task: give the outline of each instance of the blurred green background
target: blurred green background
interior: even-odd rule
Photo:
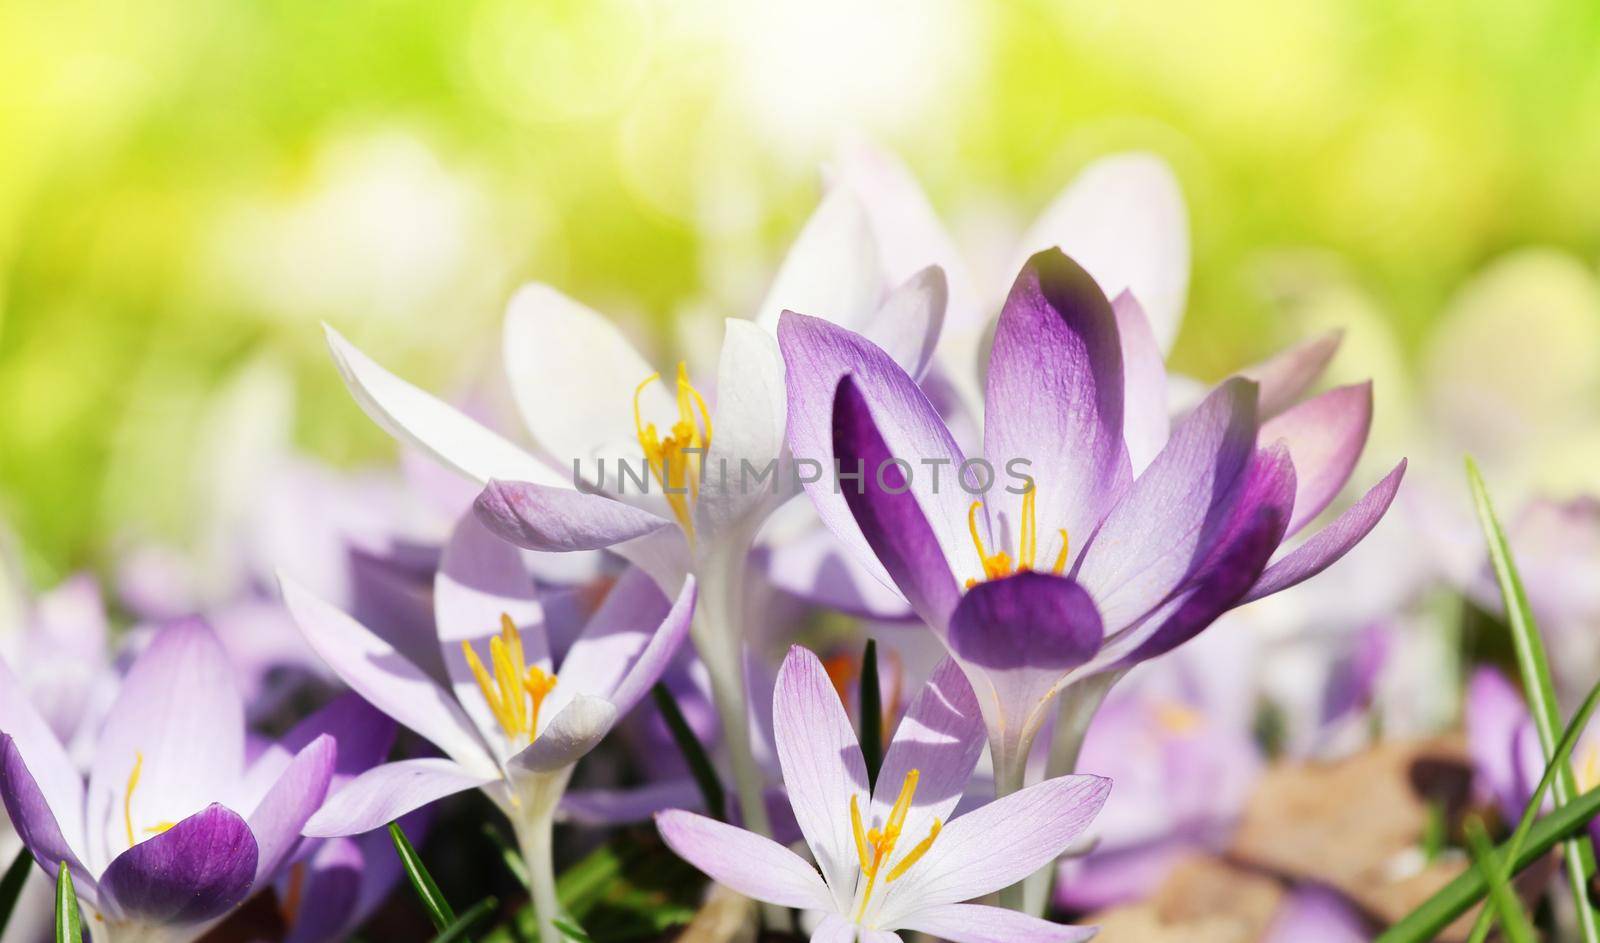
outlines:
[[[0,506],[35,580],[106,562],[129,539],[179,539],[196,524],[195,468],[210,398],[239,367],[267,355],[290,367],[299,392],[293,434],[302,447],[340,463],[385,456],[393,448],[341,391],[317,323],[327,319],[392,368],[432,389],[458,389],[495,370],[499,311],[518,282],[541,278],[627,322],[636,335],[670,349],[676,321],[691,313],[746,314],[819,190],[819,169],[844,133],[861,134],[901,153],[968,244],[1023,225],[1091,158],[1128,147],[1155,150],[1173,163],[1191,204],[1195,272],[1176,364],[1207,379],[1268,352],[1299,331],[1290,316],[1310,285],[1337,284],[1394,331],[1399,358],[1416,358],[1430,326],[1470,275],[1515,246],[1553,246],[1588,268],[1600,250],[1600,11],[1592,0],[1438,3],[1313,0],[1130,3],[744,2],[306,0],[4,0],[0,23]]]

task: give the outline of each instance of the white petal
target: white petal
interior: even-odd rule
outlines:
[[[604,698],[581,695],[569,702],[547,725],[543,726],[534,742],[511,760],[509,764],[514,769],[536,773],[554,772],[572,764],[592,750],[613,726],[617,717],[616,707]]]
[[[886,280],[866,213],[858,200],[846,190],[837,189],[827,194],[801,231],[779,268],[755,321],[769,332],[775,332],[781,312],[786,309],[832,321],[855,330],[877,306],[884,292]]]
[[[780,474],[775,464],[784,450],[786,410],[783,360],[774,335],[747,321],[728,319],[722,350],[717,389],[717,403],[710,448],[704,459],[704,475],[695,509],[696,536],[707,540],[778,505],[793,494],[792,477]]]
[[[920,378],[929,366],[940,338],[949,298],[949,288],[944,270],[936,266],[928,266],[914,274],[894,290],[864,325],[861,333],[882,348],[914,378]]]

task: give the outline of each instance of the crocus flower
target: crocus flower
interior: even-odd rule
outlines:
[[[682,364],[665,374],[647,364],[611,322],[547,285],[526,286],[512,300],[505,323],[506,370],[514,397],[540,454],[530,453],[406,382],[388,373],[330,329],[327,335],[336,360],[356,399],[380,425],[486,487],[478,503],[481,515],[500,535],[527,549],[564,552],[609,548],[652,575],[670,595],[691,572],[706,592],[693,628],[696,647],[709,672],[745,819],[759,828],[765,818],[760,777],[744,730],[748,696],[741,684],[739,602],[749,548],[768,513],[793,495],[792,477],[777,467],[784,454],[784,366],[773,335],[781,308],[799,306],[860,329],[897,353],[913,372],[926,367],[943,313],[945,284],[937,268],[921,271],[896,288],[885,283],[862,209],[841,193],[824,200],[785,259],[756,320],[727,320],[712,408]]]
[[[245,718],[231,667],[211,630],[198,621],[183,621],[165,628],[131,666],[98,740],[87,785],[8,672],[0,673],[0,791],[17,832],[42,867],[52,875],[63,861],[69,868],[83,903],[93,915],[96,940],[185,941],[196,939],[256,890],[274,881],[300,846],[302,827],[323,801],[336,767],[336,737],[320,733],[291,755],[274,757],[270,766],[245,766]]]
[[[964,903],[1012,884],[1059,855],[1087,826],[1104,802],[1111,782],[1095,776],[1068,776],[1050,780],[951,820],[983,746],[983,725],[976,699],[957,666],[947,661],[940,666],[912,704],[888,748],[873,789],[855,733],[823,664],[809,651],[796,646],[780,670],[773,696],[777,748],[789,798],[816,865],[763,836],[678,809],[660,814],[656,822],[665,841],[680,856],[725,886],[763,902],[821,913],[812,943],[890,943],[901,939],[896,930],[921,932],[958,943],[1076,941],[1091,938],[1094,929],[1064,926],[996,907]]]
[[[1356,504],[1308,541],[1272,562],[1283,540],[1320,513],[1345,483],[1366,435],[1366,389],[1340,388],[1261,421],[1280,380],[1232,378],[1218,386],[1168,433],[1167,405],[1152,387],[1165,370],[1136,300],[1124,293],[1113,306],[1083,269],[1053,249],[1033,256],[1018,277],[998,322],[988,367],[983,437],[988,477],[968,461],[920,389],[881,349],[855,333],[801,314],[785,313],[779,339],[789,368],[790,443],[794,453],[861,475],[855,482],[821,481],[806,486],[824,521],[865,564],[898,588],[968,672],[984,708],[1000,792],[1020,787],[1028,751],[1056,694],[1087,678],[1113,679],[1128,667],[1181,645],[1228,609],[1303,581],[1338,559],[1372,528],[1392,499],[1403,472],[1403,462]]]
[[[1279,908],[1267,930],[1263,943],[1366,943],[1373,938],[1373,933],[1359,912],[1338,892],[1315,886],[1309,886],[1295,889]]]
[[[551,844],[554,815],[573,768],[654,683],[685,637],[696,597],[692,577],[670,603],[646,574],[632,569],[619,579],[557,668],[550,655],[538,594],[517,549],[491,535],[470,515],[461,519],[447,547],[433,589],[440,651],[449,679],[444,685],[371,631],[286,577],[283,582],[284,599],[309,644],[353,690],[440,749],[446,756],[403,760],[376,767],[337,792],[305,828],[307,836],[334,837],[364,833],[437,799],[472,788],[481,789],[510,819],[529,869],[531,890],[546,939],[556,939],[552,922],[557,914]]]

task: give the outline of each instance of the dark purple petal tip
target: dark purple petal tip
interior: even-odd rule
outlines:
[[[228,912],[245,900],[252,889],[257,866],[258,851],[256,841],[243,817],[219,804],[213,804],[164,832],[129,848],[110,863],[100,881],[102,892],[117,912],[144,922],[177,925],[205,922]]]
[[[1103,640],[1103,623],[1089,594],[1073,580],[1061,576],[1026,571],[975,585],[964,595],[951,620],[949,645],[961,659],[985,668],[1001,670],[1035,668],[1065,671],[1085,663],[1097,653]]]

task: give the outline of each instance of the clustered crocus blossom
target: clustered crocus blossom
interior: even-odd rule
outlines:
[[[1262,403],[1278,398],[1255,381],[1237,377],[1222,382],[1168,432],[1166,403],[1150,389],[1165,372],[1136,300],[1124,293],[1113,305],[1081,266],[1054,250],[1035,254],[1022,270],[998,319],[988,364],[982,464],[971,464],[922,390],[883,351],[858,334],[796,312],[785,313],[779,338],[788,366],[790,441],[794,453],[861,474],[854,482],[814,482],[806,487],[827,526],[870,568],[897,587],[969,674],[984,709],[1000,795],[1021,787],[1030,749],[1056,695],[1079,681],[1113,679],[1130,666],[1181,645],[1228,609],[1303,581],[1339,558],[1375,526],[1400,484],[1403,462],[1350,509],[1305,543],[1274,560],[1281,543],[1326,508],[1348,478],[1365,438],[1369,403],[1364,387],[1333,390],[1263,422]],[[1022,474],[1003,488],[997,470]]]
[[[435,678],[375,633],[289,579],[283,579],[284,599],[309,644],[354,691],[441,750],[445,756],[401,760],[375,767],[333,795],[306,825],[307,835],[329,837],[362,834],[445,796],[475,788],[483,791],[511,821],[528,869],[530,889],[545,939],[557,939],[552,833],[556,811],[576,762],[590,752],[659,677],[685,638],[694,606],[695,581],[688,577],[675,600],[668,600],[648,576],[634,568],[620,577],[558,665],[553,664],[538,594],[517,549],[490,534],[469,515],[459,523],[445,551],[434,586],[435,620],[446,679]]]
[[[329,732],[319,733],[309,726],[246,765],[244,708],[223,650],[207,625],[185,620],[162,629],[129,669],[98,738],[87,784],[9,672],[0,672],[0,792],[20,838],[47,872],[65,863],[91,919],[93,937],[113,943],[196,940],[254,892],[281,878],[302,845],[301,829],[321,805],[338,771],[338,756],[371,757],[371,742],[387,743],[393,728],[380,716],[351,724],[323,715]]]
[[[656,817],[661,836],[676,853],[719,882],[751,898],[817,915],[812,943],[896,943],[899,930],[927,933],[957,943],[1071,943],[1092,938],[1094,929],[1057,925],[1016,911],[968,902],[1013,884],[1059,856],[1082,834],[1102,805],[1112,784],[1099,776],[1071,775],[1049,780],[952,819],[983,748],[984,732],[978,703],[961,671],[948,659],[940,665],[906,712],[885,754],[875,785],[869,784],[866,764],[853,728],[825,667],[811,651],[795,646],[784,661],[773,690],[775,740],[789,799],[816,866],[766,837],[686,811],[667,811]]]

